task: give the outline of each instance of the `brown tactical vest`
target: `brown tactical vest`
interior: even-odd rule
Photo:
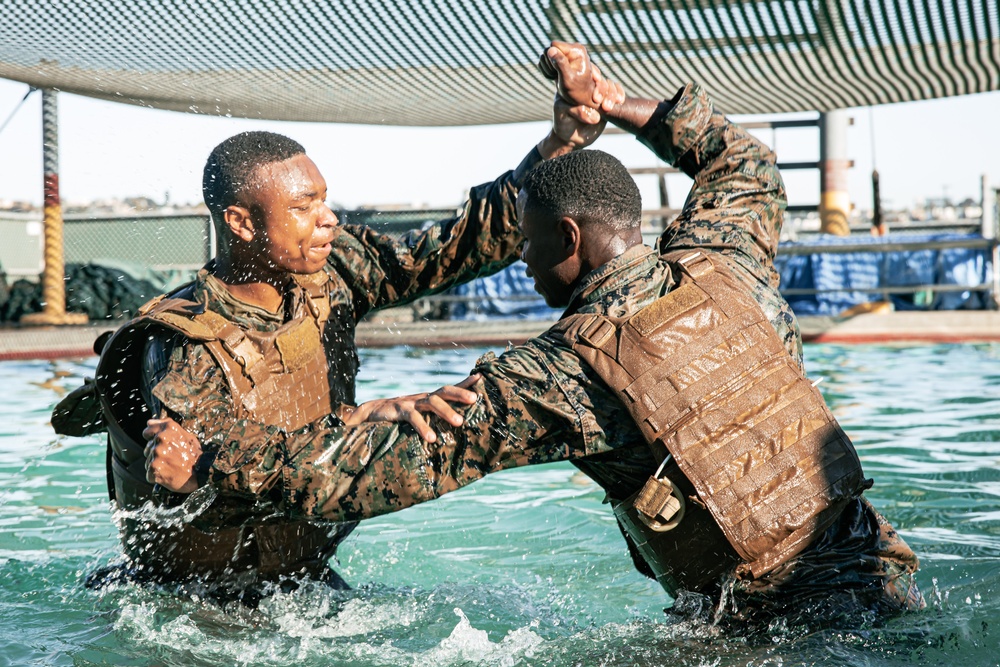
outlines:
[[[109,339],[100,356],[95,381],[109,435],[109,475],[113,480],[114,500],[126,511],[138,509],[153,497],[153,486],[146,481],[141,433],[151,415],[141,393],[141,362],[148,340],[166,328],[204,345],[226,377],[236,413],[234,419],[244,418],[292,431],[331,413],[331,395],[322,335],[330,310],[325,273],[295,277],[310,294],[306,305],[275,332],[246,331],[196,302],[177,296],[158,297],[141,308],[139,317],[121,328]],[[279,517],[206,532],[188,524],[172,527],[126,514],[123,524],[123,544],[132,562],[150,577],[168,581],[203,575],[232,575],[251,570],[266,577],[304,572],[319,572],[353,524],[341,524],[282,521]],[[229,516],[248,516],[247,509],[230,500]],[[226,498],[214,501],[225,510]]]
[[[735,566],[741,576],[759,577],[798,554],[832,523],[849,500],[861,493],[866,485],[858,456],[817,389],[798,369],[757,302],[747,294],[746,287],[704,253],[688,251],[664,255],[680,277],[680,286],[624,320],[583,314],[566,317],[553,329],[584,359],[623,402],[662,466],[641,490],[626,500],[612,500],[618,520],[662,585],[673,594],[679,588],[698,591]]]
[[[167,298],[152,301],[139,310],[139,315],[183,334],[189,339],[204,344],[224,374],[233,396],[236,420],[243,418],[292,431],[331,413],[330,389],[327,380],[327,362],[321,338],[324,325],[330,312],[329,297],[320,283],[307,303],[307,310],[300,311],[275,331],[265,332],[243,329],[222,316],[204,308],[201,304],[183,299]],[[311,280],[313,276],[297,277],[300,283]],[[315,274],[325,280],[326,273]]]

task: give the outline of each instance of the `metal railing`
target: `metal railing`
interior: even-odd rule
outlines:
[[[67,262],[89,263],[103,259],[134,263],[157,270],[181,269],[192,270],[199,268],[213,255],[213,229],[207,216],[196,214],[154,214],[114,216],[66,215],[65,245]],[[983,235],[960,239],[920,241],[866,239],[827,245],[803,243],[782,245],[782,255],[801,255],[819,253],[909,252],[960,248],[986,251],[993,260],[988,280],[976,285],[922,284],[918,285],[823,289],[792,288],[784,291],[786,296],[801,296],[844,291],[890,295],[931,291],[942,292],[975,291],[988,293],[994,304],[1000,303],[1000,250],[994,229],[983,223]],[[38,276],[42,267],[39,220],[32,214],[5,214],[0,221],[6,238],[2,260],[3,271],[10,277]],[[388,211],[346,211],[338,213],[346,222],[369,224],[389,233],[401,233],[421,227],[423,222],[447,217],[455,213],[455,209]],[[483,296],[438,295],[422,299],[411,306],[416,314],[450,304],[482,302]],[[943,230],[968,232],[976,228],[972,224],[929,222],[895,228],[900,231],[918,231]],[[647,243],[654,244],[661,230],[647,225],[643,232]],[[515,302],[541,299],[537,294],[510,296]],[[659,174],[668,173],[666,168],[656,167],[640,171]],[[667,209],[654,210],[646,213],[664,214]]]
[[[832,244],[809,244],[781,245],[780,254],[787,256],[798,256],[814,254],[884,253],[888,262],[889,253],[955,249],[986,250],[992,257],[988,279],[984,282],[973,285],[947,284],[939,283],[891,286],[819,288],[788,288],[780,290],[784,296],[810,296],[829,293],[846,292],[866,294],[897,295],[916,294],[922,292],[950,293],[971,292],[987,292],[995,309],[1000,306],[1000,242],[996,239],[973,236],[968,238],[919,241],[868,239],[863,241]],[[459,303],[470,304],[480,303],[491,298],[480,295],[464,295],[445,294],[425,297],[410,305],[414,319],[418,319],[440,307]],[[535,293],[511,295],[499,298],[507,302],[525,302],[540,301],[543,297]],[[645,231],[643,240],[650,245],[654,245],[659,232]]]
[[[972,285],[938,283],[894,286],[815,288],[787,288],[780,290],[784,296],[808,296],[831,293],[855,292],[866,294],[882,294],[887,297],[892,294],[914,294],[922,292],[948,293],[953,292],[987,292],[994,308],[1000,308],[1000,243],[997,239],[972,236],[968,238],[916,241],[871,239],[863,242],[828,244],[806,244],[782,245],[780,252],[786,256],[798,256],[816,254],[884,253],[886,262],[891,252],[916,252],[930,250],[962,249],[987,251],[991,258],[991,266],[986,281]]]

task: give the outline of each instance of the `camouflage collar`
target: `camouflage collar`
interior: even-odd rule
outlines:
[[[603,300],[611,293],[621,289],[624,285],[631,282],[638,275],[646,274],[656,264],[657,254],[652,248],[640,243],[628,249],[624,253],[589,273],[575,289],[565,314],[570,314],[586,306]]]
[[[270,331],[278,328],[289,319],[289,313],[296,313],[308,296],[305,290],[290,278],[285,288],[284,306],[279,312],[274,313],[260,307],[244,302],[233,295],[222,282],[211,274],[209,266],[201,270],[196,277],[194,295],[195,300],[206,303],[208,308],[242,327],[263,331]]]

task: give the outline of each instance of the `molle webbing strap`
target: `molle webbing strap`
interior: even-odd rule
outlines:
[[[235,399],[251,390],[253,385],[245,370],[231,350],[239,346],[241,342],[249,343],[244,336],[239,335],[238,329],[224,317],[206,309],[200,309],[200,312],[191,312],[188,307],[200,304],[179,301],[175,303],[170,300],[162,300],[152,304],[143,314],[184,334],[188,337],[203,344],[221,369],[234,395],[234,407],[239,410],[240,401]],[[247,353],[245,346],[241,350]]]
[[[316,273],[305,275],[293,274],[294,280],[307,291],[309,298],[309,308],[317,323],[321,332],[331,313],[331,307],[329,289],[330,277],[322,270]]]
[[[140,310],[141,314],[182,333],[189,338],[204,344],[223,371],[234,395],[244,395],[252,389],[254,384],[264,381],[269,373],[263,357],[241,330],[224,317],[205,308],[199,303],[184,299],[156,298]]]
[[[225,366],[240,369],[239,375],[245,375],[253,385],[259,384],[265,381],[270,374],[264,357],[244,331],[223,316],[209,310],[195,316],[196,321],[212,331],[215,345],[209,345],[209,350],[216,350],[220,344],[228,361],[235,361],[237,367],[227,364]]]
[[[220,340],[205,343],[228,379],[240,416],[275,425],[287,430],[294,430],[331,412],[326,363],[315,306],[311,304],[309,315],[297,317],[272,333],[248,334],[220,316],[211,313]]]
[[[269,372],[262,353],[257,350],[252,341],[240,328],[229,323],[221,332],[221,342],[223,346],[245,371],[246,375],[251,378],[256,386],[268,378]]]
[[[746,294],[746,288],[702,252],[665,255],[680,271],[680,287],[626,319],[614,320],[597,315],[569,316],[555,328],[618,394],[658,458],[670,454],[744,562],[742,570],[758,577],[796,555],[833,521],[847,501],[862,490],[864,482],[858,455],[814,386],[800,373],[757,303]]]
[[[271,375],[267,381],[255,387],[243,397],[243,404],[254,416],[255,420],[277,425],[287,430],[295,430],[310,422],[330,414],[332,409],[328,385],[326,358],[317,334],[316,345],[311,356],[300,367]],[[311,321],[305,321],[300,326],[312,326]]]

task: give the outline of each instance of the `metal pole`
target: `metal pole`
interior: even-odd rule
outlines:
[[[995,309],[1000,309],[1000,244],[995,243],[992,252],[992,291],[993,305]]]
[[[822,232],[842,236],[850,235],[848,219],[851,207],[848,191],[848,175],[849,161],[847,157],[847,129],[850,121],[846,110],[832,110],[820,114],[820,165],[821,187],[820,215]]]
[[[669,209],[669,198],[665,175],[663,172],[658,175],[658,181],[660,204],[661,209]],[[661,231],[665,230],[667,223],[667,216],[662,216],[659,221]]]
[[[991,273],[990,278],[992,287],[991,292],[993,309],[1000,309],[1000,244],[996,241],[998,234],[998,221],[997,217],[998,209],[998,197],[1000,190],[995,190],[990,187],[988,175],[983,174],[981,178],[981,234],[984,239],[994,240],[990,259],[991,267]]]
[[[878,170],[873,170],[872,173],[873,214],[872,219],[872,228],[871,233],[875,236],[884,236],[887,231],[883,221],[880,192],[880,179]]]
[[[984,238],[992,239],[997,237],[996,220],[996,212],[995,208],[996,202],[994,191],[990,188],[988,175],[984,174],[981,178],[981,207],[982,211],[981,220],[981,233]]]
[[[79,313],[66,313],[63,241],[63,222],[59,192],[58,145],[58,118],[57,91],[50,89],[42,89],[43,158],[44,171],[43,182],[44,212],[44,257],[45,263],[42,279],[42,290],[43,312],[23,316],[21,322],[27,324],[44,324],[55,325],[88,323],[88,315]]]
[[[983,201],[984,215],[983,224],[985,233],[987,229],[994,244],[992,254],[992,280],[993,284],[992,295],[994,308],[1000,309],[1000,242],[997,238],[1000,233],[1000,189],[985,188]],[[988,179],[984,176],[984,184],[988,183]],[[988,201],[989,219],[986,211]]]

